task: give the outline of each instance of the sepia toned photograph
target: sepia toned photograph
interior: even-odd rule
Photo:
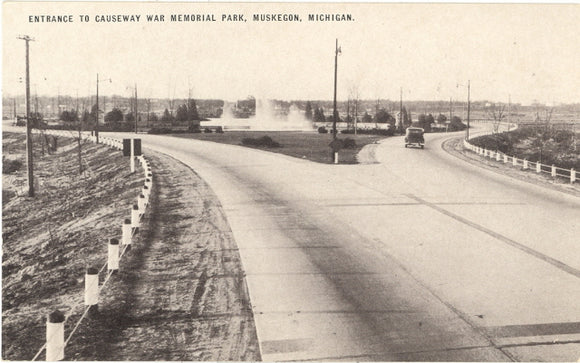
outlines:
[[[515,361],[580,362],[580,144],[580,7],[576,4],[212,2],[3,1],[2,6],[2,361],[419,361],[484,362]]]

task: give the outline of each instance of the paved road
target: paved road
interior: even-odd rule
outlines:
[[[176,157],[192,167],[212,186],[224,207],[242,256],[264,360],[536,360],[577,360],[580,356],[580,247],[578,243],[580,212],[578,198],[552,192],[471,166],[443,152],[440,146],[446,135],[428,135],[426,150],[404,148],[401,138],[386,139],[375,150],[378,165],[324,165],[240,147],[180,139],[144,136],[144,146]]]
[[[404,148],[401,138],[386,138],[374,151],[379,163],[367,165],[324,165],[240,147],[166,137],[142,135],[144,147],[171,155],[189,165],[207,181],[219,197],[239,247],[248,282],[263,360],[414,360],[489,361],[522,360],[576,361],[580,356],[580,202],[578,198],[540,188],[465,163],[440,150],[446,135],[428,135],[426,150]]]

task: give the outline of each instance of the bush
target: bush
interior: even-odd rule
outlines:
[[[212,133],[212,130],[209,128],[205,128],[204,131],[204,133]]]
[[[453,116],[451,121],[449,125],[447,130],[450,132],[459,131],[465,130],[467,127],[461,120],[459,117],[455,116]]]
[[[384,136],[393,136],[394,134],[395,129],[390,127],[387,129],[376,129],[378,128],[370,129],[359,129],[357,130],[357,134],[377,135]],[[346,130],[342,130],[341,133],[344,134],[354,134],[354,129],[350,129]]]
[[[281,147],[281,145],[270,137],[268,135],[258,138],[246,138],[242,139],[242,144],[248,146],[260,147],[275,148]]]
[[[324,134],[328,133],[328,129],[327,131],[326,127],[322,126],[321,125],[318,129],[318,133],[323,134]]]
[[[147,132],[150,134],[168,134],[172,133],[172,130],[169,128],[152,128]]]
[[[218,133],[222,134],[223,132],[224,134],[224,131],[222,126],[219,126],[217,127],[215,132]]]
[[[17,160],[3,160],[2,167],[2,173],[5,174],[11,174],[19,170],[22,166],[23,165],[21,161]]]
[[[356,147],[356,141],[353,139],[349,138],[345,138],[343,143],[343,147],[347,149],[355,149]]]

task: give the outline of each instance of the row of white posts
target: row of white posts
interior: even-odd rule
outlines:
[[[121,258],[125,252],[130,250],[133,236],[140,226],[140,221],[145,213],[151,195],[153,175],[148,161],[143,155],[136,157],[144,169],[145,181],[136,203],[131,207],[131,217],[124,220],[122,226],[122,234],[121,241],[115,238],[110,238],[108,242],[108,257],[107,262],[100,270],[94,267],[86,268],[85,279],[84,302],[85,309],[84,313],[76,324],[66,341],[64,337],[64,324],[66,319],[64,314],[57,310],[49,314],[47,319],[46,338],[46,361],[58,361],[64,359],[64,348],[86,315],[94,315],[98,310],[99,292],[106,284],[112,274],[118,272]],[[117,140],[101,137],[100,141],[108,146],[122,150],[123,144]],[[99,288],[99,274],[106,266],[108,271],[107,277]],[[131,156],[131,166],[133,172],[135,159]],[[37,358],[43,349],[42,348],[33,359]],[[133,149],[133,141],[130,148]]]
[[[512,166],[519,166],[518,159],[515,157],[506,155],[497,151],[487,150],[483,148],[473,145],[466,140],[464,140],[464,146],[468,149],[478,154],[491,159],[495,158],[496,161],[503,161],[504,163],[508,163],[510,157],[512,160]],[[552,177],[558,177],[557,169],[566,170],[568,169],[559,168],[554,165],[543,165],[551,168],[550,173]],[[574,183],[576,180],[576,172],[573,168],[569,170],[570,179],[570,183]],[[522,168],[526,170],[530,169],[529,162],[526,158],[522,160]],[[538,173],[542,173],[542,164],[536,161],[535,166],[536,166],[535,171]]]

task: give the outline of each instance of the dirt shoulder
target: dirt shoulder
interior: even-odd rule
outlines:
[[[526,171],[522,170],[521,167],[515,167],[512,165],[485,158],[473,152],[464,149],[463,144],[463,137],[458,137],[445,141],[442,145],[443,149],[449,153],[461,159],[478,166],[522,181],[550,188],[576,196],[580,197],[580,187],[578,183],[572,184],[564,178],[553,178],[545,173],[539,174],[532,170]]]
[[[165,360],[194,361],[259,360],[260,356],[250,302],[238,250],[218,200],[206,183],[184,164],[162,154],[148,155],[154,174],[153,197],[137,239],[128,253],[119,273],[113,277],[111,284],[102,296],[98,316],[85,325],[71,344],[68,353],[71,359],[94,360],[137,360],[144,361]]]
[[[82,323],[65,349],[65,360],[135,360],[142,361],[165,360],[195,361],[260,360],[260,355],[252,312],[238,250],[218,200],[209,187],[188,167],[164,155],[148,155],[154,174],[152,198],[141,229],[133,241],[133,247],[121,260],[120,271],[111,277],[99,298],[99,312]],[[41,219],[45,212],[58,213],[59,209],[38,205],[27,213],[37,219],[39,231],[28,232],[30,241],[22,245],[20,236],[14,232],[4,242],[4,251],[3,271],[3,303],[9,303],[3,309],[3,360],[29,360],[44,343],[45,319],[47,313],[58,307],[67,314],[66,338],[83,311],[73,306],[82,306],[85,265],[102,264],[106,259],[107,249],[102,237],[120,237],[122,219],[130,217],[129,210],[143,181],[129,174],[120,152],[110,156],[107,147],[92,145],[95,156],[93,172],[108,172],[97,179],[111,182],[103,186],[93,183],[89,188],[99,197],[89,202],[78,202],[92,207],[82,214],[85,218],[68,221],[60,214],[54,215],[53,242],[46,241],[45,225]],[[30,225],[27,216],[3,209],[3,234],[12,230],[7,228],[7,222],[24,218],[19,225]],[[116,163],[96,164],[104,156],[115,157],[122,169],[116,169]],[[39,284],[40,276],[49,276],[39,287],[46,285],[46,291],[30,284]],[[119,190],[119,185],[126,186],[126,195]],[[124,204],[116,200],[123,196]],[[117,216],[111,210],[120,210]],[[19,196],[9,203],[16,203]]]

